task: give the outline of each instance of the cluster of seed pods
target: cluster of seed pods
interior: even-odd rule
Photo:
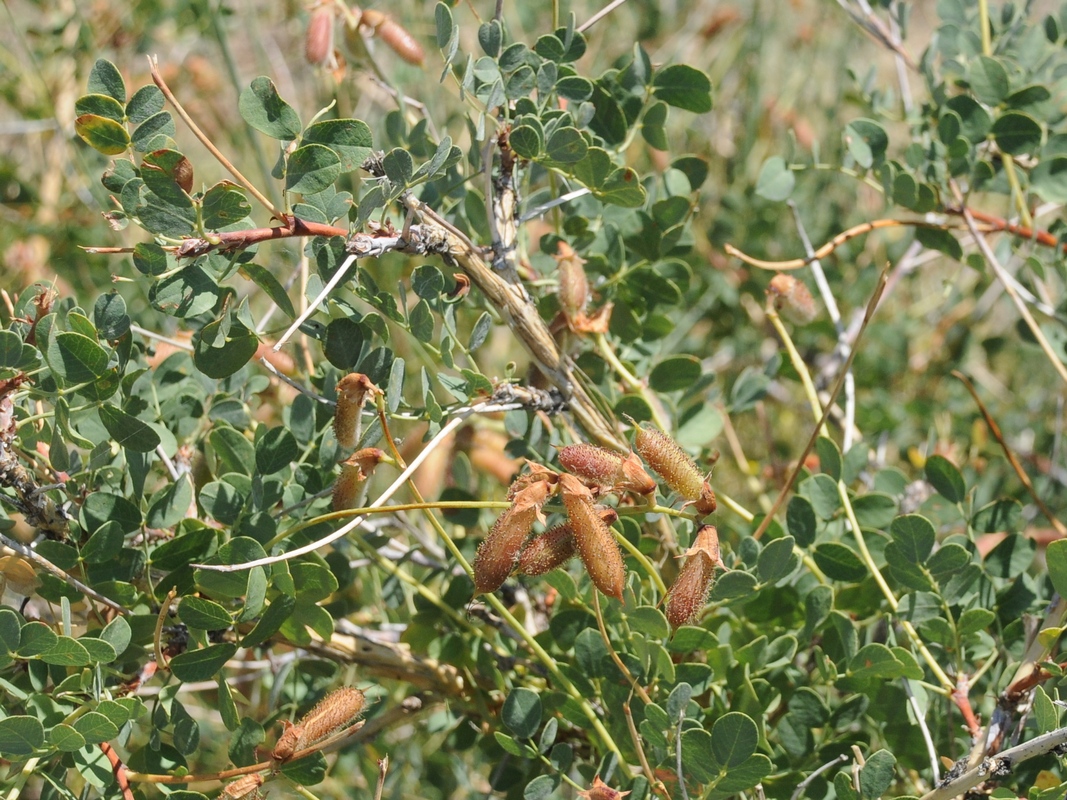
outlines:
[[[336,386],[337,401],[333,425],[335,437],[342,448],[350,450],[356,447],[360,441],[362,411],[366,401],[381,393],[380,389],[363,373],[350,373],[339,380]],[[332,497],[332,508],[337,511],[356,507],[368,479],[377,465],[386,455],[379,448],[362,448],[341,462],[341,473],[334,486]]]
[[[472,566],[477,593],[495,592],[511,574],[542,575],[564,564],[578,554],[596,588],[604,594],[621,600],[625,577],[624,560],[609,525],[619,516],[613,509],[596,504],[597,497],[605,493],[630,493],[651,498],[658,488],[655,480],[644,470],[645,463],[702,516],[716,510],[715,495],[694,462],[670,436],[635,424],[635,451],[625,456],[587,443],[567,445],[559,451],[559,462],[566,471],[558,472],[530,463],[530,472],[517,478],[508,492],[511,505],[501,514],[480,546]],[[544,520],[542,508],[550,498],[559,495],[568,520],[537,535],[531,535],[535,523]],[[674,601],[679,610],[685,604]]]

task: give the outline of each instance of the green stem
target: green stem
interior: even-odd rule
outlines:
[[[617,356],[603,334],[597,334],[594,339],[598,353],[610,365],[624,385],[629,389],[640,394],[651,410],[653,421],[662,431],[667,432],[671,430],[669,423],[665,420],[661,412],[659,400],[650,394],[648,387],[633,375]]]

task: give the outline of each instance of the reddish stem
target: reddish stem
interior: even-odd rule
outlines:
[[[101,750],[110,763],[124,800],[135,800],[135,798],[126,775],[126,768],[122,761],[118,755],[108,742],[103,742],[99,745]]]

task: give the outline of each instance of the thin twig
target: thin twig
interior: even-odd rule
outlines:
[[[310,316],[317,311],[320,304],[327,298],[330,293],[346,276],[348,271],[357,259],[357,255],[351,254],[343,261],[312,303],[301,313],[272,348],[275,352],[279,351],[291,337]]]
[[[934,785],[941,782],[938,755],[925,719],[908,679],[904,678],[902,682],[903,686],[917,723],[920,729],[929,755]]]
[[[284,213],[280,210],[247,179],[218,149],[210,139],[198,126],[182,106],[164,80],[158,69],[158,61],[155,57],[149,56],[150,73],[154,83],[164,95],[184,122],[205,147],[234,178],[239,183],[276,218],[280,220],[284,219]]]
[[[168,666],[164,655],[161,640],[165,620],[169,613],[171,604],[177,593],[177,588],[171,588],[161,605],[157,618],[153,638],[154,654],[156,662],[158,668],[164,669]]]
[[[583,187],[582,188],[574,190],[534,208],[521,216],[518,221],[521,224],[540,216],[551,209],[575,199],[591,193],[590,189]]]
[[[1067,527],[1059,520],[1038,495],[1029,477],[1006,441],[1000,428],[979,396],[973,384],[964,374],[957,370],[953,370],[951,374],[962,382],[975,401],[991,433],[997,441],[1013,469],[1037,506],[1061,536],[1067,536]]]
[[[613,0],[609,4],[596,13],[576,29],[579,33],[584,32],[624,3],[627,0]]]
[[[807,786],[818,776],[833,767],[848,761],[848,754],[841,754],[836,758],[822,765],[811,773],[799,783],[791,796],[790,800],[799,800]]]
[[[670,796],[662,782],[657,780],[644,751],[633,717],[629,699],[622,705],[629,733],[643,771],[650,785],[656,793],[661,795],[666,800],[670,800]]]
[[[686,710],[684,706],[679,710],[677,725],[677,733],[675,738],[676,760],[676,772],[679,786],[683,800],[689,800],[683,769],[682,736],[682,725],[686,717]]]
[[[387,754],[377,761],[378,771],[378,775],[374,797],[374,800],[381,800],[389,764],[389,758]]]
[[[610,656],[617,667],[630,684],[633,690],[647,706],[653,702],[644,688],[640,685],[621,659],[613,646],[607,633],[603,618],[599,596],[599,592],[593,592],[594,609],[600,634]]]
[[[958,189],[953,181],[953,187],[961,204],[961,214],[972,234],[980,251],[1001,282],[1041,348],[1061,379],[1067,384],[1067,370],[1053,349],[1028,308],[1010,282],[1008,274],[995,255],[987,241],[980,235],[972,214],[968,208],[964,206]]]
[[[28,546],[0,534],[0,548],[14,552],[34,564],[42,568],[83,594],[122,615],[128,615],[130,611],[112,600],[92,589],[57,566]]]
[[[814,428],[789,477],[779,493],[772,507],[753,534],[753,538],[759,538],[770,525],[775,515],[784,503],[785,499],[804,466],[805,459],[813,447],[843,386],[845,377],[858,351],[858,344],[873,315],[885,286],[888,272],[888,268],[882,272],[867,306],[862,323],[837,381],[825,405],[821,420]]]
[[[334,401],[316,393],[312,390],[280,372],[272,363],[264,357],[260,357],[260,362],[277,378],[306,396],[319,403],[331,406],[336,405]]]

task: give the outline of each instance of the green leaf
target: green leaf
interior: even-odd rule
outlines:
[[[757,562],[757,570],[760,580],[765,583],[773,583],[791,574],[799,562],[799,558],[794,552],[795,542],[792,536],[787,536],[768,542],[760,553]]]
[[[132,630],[129,624],[124,617],[118,616],[103,629],[99,635],[101,639],[109,643],[114,649],[117,656],[121,656],[130,644],[132,637]]]
[[[1009,77],[1005,68],[999,60],[985,55],[980,55],[972,62],[968,70],[967,79],[971,89],[978,100],[983,103],[990,106],[998,105],[1007,95],[1010,89]]]
[[[12,331],[4,330],[0,332],[0,368],[14,368],[18,366],[21,360],[23,344],[21,337]]]
[[[175,481],[154,496],[146,517],[146,523],[148,527],[160,529],[169,529],[185,518],[193,498],[193,488],[188,474],[183,474]]]
[[[807,547],[814,543],[817,527],[817,519],[811,502],[805,497],[801,495],[794,495],[787,504],[786,520],[789,533],[793,536],[800,547]]]
[[[299,449],[295,437],[288,429],[282,426],[278,426],[271,429],[264,435],[257,439],[255,447],[255,457],[257,470],[264,475],[270,475],[283,469],[299,457]]]
[[[145,120],[135,128],[131,136],[131,143],[137,152],[146,152],[164,149],[171,145],[176,134],[176,128],[173,118],[169,112],[161,111]]]
[[[687,777],[701,784],[707,783],[716,777],[719,773],[713,748],[711,734],[700,728],[690,728],[683,731],[681,737],[682,759]]]
[[[89,636],[83,636],[75,640],[89,652],[90,663],[109,664],[114,662],[117,658],[117,653],[111,644],[102,639]]]
[[[915,232],[916,240],[924,247],[942,252],[958,261],[962,261],[963,257],[962,247],[957,239],[950,231],[939,228],[917,228]]]
[[[544,148],[543,134],[539,127],[527,124],[520,124],[512,129],[509,136],[509,143],[513,151],[521,157],[530,160],[534,160],[540,157]]]
[[[367,124],[358,119],[338,119],[321,121],[312,124],[304,132],[301,138],[303,143],[324,145],[340,157],[341,172],[349,172],[359,168],[371,153],[373,148],[371,131]]]
[[[208,437],[208,441],[219,464],[217,474],[221,475],[230,472],[235,472],[247,475],[251,474],[255,459],[255,446],[240,432],[227,426],[221,426],[212,430]]]
[[[129,134],[123,125],[111,119],[93,114],[85,114],[75,119],[75,131],[82,139],[94,149],[105,155],[117,155],[125,152],[130,145],[131,141]]]
[[[251,212],[251,207],[242,188],[231,182],[224,180],[210,187],[204,195],[202,202],[203,225],[208,230],[216,230],[228,227],[245,219]],[[243,270],[254,265],[248,264],[242,264]]]
[[[893,781],[896,761],[894,756],[887,750],[881,749],[869,756],[860,771],[860,787],[861,797],[873,800],[882,796],[889,788]]]
[[[692,387],[699,379],[702,373],[701,361],[693,356],[685,355],[667,357],[654,367],[649,375],[649,386],[659,392],[667,392],[683,390]]]
[[[212,601],[193,596],[187,596],[182,598],[178,608],[178,615],[182,622],[191,627],[206,631],[226,630],[232,626],[233,621],[230,615],[223,606]]]
[[[59,636],[57,642],[45,652],[40,655],[40,659],[46,663],[62,666],[79,667],[89,665],[92,660],[87,649],[73,638],[66,636]]]
[[[722,767],[730,769],[742,764],[755,752],[759,739],[759,733],[755,722],[745,714],[737,712],[729,712],[720,717],[714,724],[711,731],[712,739],[711,744],[713,753],[718,764]]]
[[[988,609],[980,608],[974,608],[966,611],[961,614],[956,624],[958,635],[965,636],[982,631],[989,627],[996,620],[996,615]]]
[[[365,335],[363,327],[355,320],[343,317],[332,321],[327,326],[324,347],[325,355],[328,361],[339,369],[346,371],[353,369],[359,361],[365,346]]]
[[[641,184],[636,172],[630,167],[616,169],[600,188],[593,191],[596,197],[606,203],[626,208],[638,208],[644,205],[647,196],[644,188]]]
[[[19,617],[13,610],[0,607],[0,654],[13,653],[18,650],[20,641],[21,621]]]
[[[36,656],[48,651],[58,643],[58,635],[43,623],[34,621],[26,624],[22,627],[18,649],[18,655],[23,658]]]
[[[420,299],[416,305],[411,310],[408,321],[412,335],[418,340],[427,344],[433,340],[435,324],[433,315],[428,302],[424,299]]]
[[[156,308],[168,314],[181,318],[197,316],[215,308],[221,298],[222,294],[217,283],[198,265],[192,264],[152,285],[149,296],[152,303]],[[159,261],[154,259],[151,263],[153,267],[161,265]]]
[[[242,368],[255,354],[259,345],[258,337],[241,322],[233,320],[221,346],[218,345],[218,337],[223,320],[217,320],[210,323],[193,335],[192,342],[194,349],[193,361],[199,370],[209,377],[219,379],[227,378]]]
[[[284,313],[292,319],[297,316],[291,300],[283,287],[276,277],[270,271],[259,265],[250,262],[241,265],[239,272],[254,281],[280,309]]]
[[[680,64],[669,66],[656,72],[653,79],[653,96],[671,106],[696,113],[705,113],[712,109],[711,84],[707,76],[702,72],[690,66]]]
[[[833,580],[848,582],[855,582],[863,579],[868,573],[866,567],[857,555],[846,545],[836,542],[823,542],[817,546],[813,554],[815,562],[826,575]]]
[[[735,795],[749,790],[755,787],[765,778],[773,772],[774,766],[768,757],[762,754],[754,754],[745,761],[729,770],[715,785],[715,796]]]
[[[81,549],[81,557],[88,564],[99,564],[118,557],[124,543],[125,534],[117,522],[107,522],[98,529],[89,539]]]
[[[1067,156],[1057,156],[1043,159],[1030,173],[1030,184],[1032,190],[1047,202],[1062,204],[1067,203]]]
[[[555,777],[547,775],[539,775],[527,783],[523,792],[523,796],[524,800],[544,800],[551,795],[559,785],[559,779]]]
[[[869,169],[883,160],[888,146],[888,135],[883,127],[873,120],[861,118],[853,121],[845,129],[845,142],[849,152],[858,164],[865,169]]]
[[[1012,155],[1020,155],[1034,151],[1041,145],[1042,131],[1041,125],[1032,117],[1019,111],[1011,111],[1003,114],[995,120],[990,131],[1001,150]]]
[[[110,341],[117,340],[126,334],[130,328],[131,321],[127,311],[125,300],[117,292],[113,291],[102,295],[96,301],[93,311],[93,320],[101,338]]]
[[[1049,577],[1057,593],[1062,597],[1067,597],[1067,540],[1059,539],[1049,543],[1046,552],[1046,560]],[[23,631],[25,636],[25,627]]]
[[[333,185],[342,172],[340,156],[330,148],[320,144],[303,144],[289,156],[286,169],[286,187],[287,191],[305,194],[313,194],[324,190]]]
[[[279,630],[295,609],[296,601],[294,597],[285,594],[281,594],[273,600],[254,627],[241,639],[241,647],[248,648],[258,646]]]
[[[35,717],[27,716],[10,716],[0,720],[0,753],[8,757],[19,757],[32,755],[35,750],[43,746],[45,740],[43,724]]]
[[[117,523],[126,534],[138,529],[143,521],[139,509],[123,496],[106,492],[94,492],[87,497],[83,503],[80,515],[80,521],[85,531],[94,532],[106,523],[111,522]]]
[[[853,678],[886,680],[896,678],[901,676],[904,667],[889,648],[879,643],[874,643],[863,646],[849,661],[848,672]]]
[[[96,711],[90,711],[77,719],[73,724],[73,729],[84,738],[87,744],[98,744],[112,739],[118,736],[119,729],[108,717]]]
[[[511,691],[504,703],[501,712],[501,720],[518,739],[527,739],[532,738],[540,726],[542,715],[542,706],[540,697],[535,691],[521,687],[517,687]]]
[[[88,80],[88,92],[107,95],[124,104],[127,98],[125,83],[117,67],[105,59],[98,59],[92,68]]]
[[[62,723],[53,727],[49,734],[49,739],[52,745],[57,748],[60,752],[73,752],[82,749],[87,744],[84,736],[69,725]]]
[[[95,115],[111,119],[121,124],[125,119],[125,110],[122,104],[110,96],[99,94],[89,94],[81,97],[75,102],[74,111],[76,117],[87,115]]]
[[[320,752],[316,752],[298,760],[284,763],[281,767],[281,773],[298,785],[307,786],[312,786],[320,782],[324,779],[328,765],[325,756]]]
[[[578,129],[573,127],[560,127],[551,134],[546,145],[546,155],[550,160],[560,163],[574,163],[582,160],[585,156],[588,149],[588,145]]]
[[[253,80],[248,88],[242,91],[239,99],[238,110],[244,120],[253,128],[273,138],[284,141],[294,141],[300,134],[302,127],[298,113],[279,96],[276,86],[268,77],[260,76]]]
[[[922,564],[928,558],[935,541],[936,533],[932,523],[920,515],[913,514],[900,516],[894,519],[890,527],[890,533],[901,554],[910,562],[916,564]]]
[[[187,651],[176,656],[170,662],[171,670],[175,677],[184,682],[190,682],[207,680],[213,677],[236,652],[237,646],[231,643],[211,644],[204,648],[191,651]]]
[[[966,491],[964,480],[957,467],[946,458],[939,455],[931,455],[925,463],[925,477],[935,490],[951,503],[961,503],[965,497]]]
[[[836,482],[841,478],[842,455],[836,443],[827,437],[821,435],[815,442],[815,452],[819,459],[820,470]]]
[[[165,108],[165,98],[161,90],[153,84],[148,84],[138,89],[130,99],[126,106],[125,113],[130,123],[139,124]]]
[[[779,156],[772,156],[764,162],[760,172],[755,190],[756,194],[772,202],[782,202],[788,199],[792,193],[796,182],[794,173],[786,164],[783,158]]]
[[[984,506],[975,513],[971,521],[972,527],[979,533],[1019,532],[1022,525],[1022,505],[1016,500],[1012,498],[1002,498]]]
[[[145,453],[154,451],[161,441],[158,433],[151,427],[139,419],[128,414],[112,404],[103,404],[98,410],[101,421],[113,439],[121,446],[132,451]]]

